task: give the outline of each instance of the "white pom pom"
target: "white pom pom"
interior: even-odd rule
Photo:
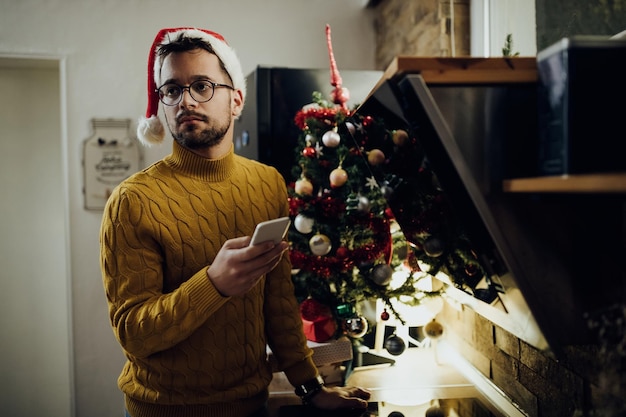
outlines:
[[[165,135],[164,128],[159,118],[153,115],[149,118],[141,117],[138,122],[137,133],[139,139],[143,145],[149,147],[153,145],[157,145],[163,142]]]

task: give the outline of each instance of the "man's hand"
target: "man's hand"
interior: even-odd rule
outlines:
[[[278,263],[284,251],[288,249],[288,243],[283,241],[276,245],[272,241],[249,247],[250,237],[241,237],[226,241],[216,256],[213,262],[207,269],[207,275],[217,290],[224,296],[235,296],[243,294],[250,290],[259,280],[265,274],[271,271]]]
[[[312,399],[310,400],[311,404],[317,408],[328,410],[332,410],[344,408],[357,409],[365,409],[368,405],[368,401],[371,396],[371,393],[365,389],[357,387],[330,387],[324,386],[321,391],[314,395]]]

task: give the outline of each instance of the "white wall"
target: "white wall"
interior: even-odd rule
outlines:
[[[517,53],[521,56],[535,56],[537,51],[536,40],[536,17],[535,0],[472,0],[470,4],[471,22],[471,55],[481,57],[501,57],[507,34],[512,34],[513,45],[511,53]]]
[[[123,357],[109,326],[98,260],[98,234],[101,212],[83,210],[83,176],[81,164],[82,142],[91,136],[91,118],[130,118],[134,121],[145,111],[146,99],[147,54],[154,36],[160,28],[188,25],[212,29],[223,34],[239,54],[247,74],[258,65],[285,66],[300,68],[328,68],[328,59],[324,29],[327,22],[331,25],[336,59],[340,69],[374,69],[374,35],[371,10],[363,8],[367,0],[233,0],[229,1],[201,0],[170,1],[156,0],[0,0],[0,56],[33,56],[52,55],[66,58],[67,81],[66,132],[67,188],[69,192],[69,236],[71,288],[50,288],[44,273],[29,285],[34,289],[43,290],[59,304],[54,314],[72,310],[74,385],[74,416],[119,417],[122,412],[122,397],[115,383],[123,362]],[[22,416],[67,417],[48,404],[40,404],[37,412]],[[144,161],[147,165],[171,150],[167,145],[146,151]],[[43,203],[37,211],[38,221],[57,222],[59,214],[51,214]],[[37,353],[49,353],[48,359],[70,367],[50,346],[40,345]],[[32,392],[33,399],[58,395],[58,385],[49,384],[49,393]],[[15,326],[27,329],[32,315],[23,314],[16,318]],[[61,332],[54,335],[64,344],[70,336]],[[67,299],[60,295],[71,289],[71,310]],[[14,104],[0,100],[0,112]],[[33,362],[31,372],[38,372],[43,365]],[[70,391],[67,386],[60,389],[61,393]],[[27,361],[31,356],[25,355],[20,360]],[[41,236],[31,236],[35,242]]]
[[[0,329],[2,336],[0,343],[0,374],[4,380],[0,394],[0,416],[38,416],[43,409],[46,415],[68,416],[71,410],[71,351],[68,266],[69,252],[66,239],[68,225],[64,168],[62,150],[59,62],[52,60],[32,60],[17,62],[0,59],[0,90],[5,104],[0,111],[0,153],[4,156],[0,168],[0,286]]]

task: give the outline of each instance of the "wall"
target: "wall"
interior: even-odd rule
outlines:
[[[396,55],[443,56],[466,56],[470,54],[469,35],[469,0],[455,0],[451,8],[448,0],[407,1],[401,0],[385,0],[376,6],[376,61],[379,69],[385,69]]]
[[[384,70],[395,56],[402,55],[445,57],[474,56],[501,56],[507,34],[511,34],[513,39],[512,52],[525,56],[534,56],[536,52],[535,31],[535,9],[534,0],[431,0],[423,1],[383,0],[375,3],[376,16],[375,25],[377,38],[376,61],[378,68]]]
[[[336,61],[340,69],[375,69],[372,13],[361,0],[263,0],[234,0],[227,2],[189,0],[182,2],[159,0],[0,0],[0,56],[40,57],[45,56],[61,57],[66,63],[67,84],[62,93],[67,96],[63,134],[66,145],[61,156],[66,163],[67,212],[69,236],[64,229],[54,240],[45,239],[48,244],[59,245],[66,239],[69,243],[69,277],[52,290],[48,275],[43,273],[24,280],[20,271],[7,271],[1,280],[22,279],[24,295],[33,290],[48,298],[54,319],[68,310],[73,311],[70,323],[64,326],[53,324],[39,342],[33,346],[27,338],[14,343],[25,353],[13,362],[1,357],[3,375],[20,375],[31,380],[37,390],[33,397],[46,399],[56,394],[73,404],[75,416],[116,417],[122,414],[122,395],[115,384],[124,359],[110,329],[99,267],[98,235],[101,211],[88,211],[83,208],[82,142],[91,136],[91,118],[129,118],[133,121],[145,112],[147,95],[145,90],[148,49],[159,28],[187,25],[205,27],[223,33],[240,56],[246,73],[251,72],[257,65],[302,68],[329,68],[324,25],[331,24]],[[75,389],[72,394],[68,382],[47,383],[41,379],[41,367],[25,354],[33,349],[47,360],[72,372]],[[68,413],[58,412],[43,400],[27,413],[0,413],[14,417],[40,416],[67,417]],[[170,151],[169,145],[145,150],[143,163],[147,165]],[[59,221],[59,215],[48,211],[44,203],[33,216],[42,223]],[[22,124],[23,134],[9,139],[18,141],[28,149],[27,132],[41,120],[29,120]],[[26,331],[33,316],[22,314],[9,324],[17,330]],[[67,364],[68,358],[54,348],[59,343],[73,350],[73,364]],[[0,113],[13,106],[13,102],[1,101]],[[41,149],[30,149],[33,156],[40,157],[45,152]],[[71,346],[64,330],[69,326],[73,337]],[[52,134],[61,134],[55,126],[44,125]],[[37,241],[43,236],[32,235],[25,238]],[[3,320],[1,329],[4,335],[8,324]],[[27,170],[23,175],[35,175],[35,170]],[[71,294],[70,300],[61,294]],[[66,399],[69,390],[73,398]]]
[[[626,30],[626,0],[614,0],[610,1],[596,0],[536,0],[537,24],[537,48],[541,50],[560,40],[561,38],[576,35],[594,35],[611,36]]]
[[[470,5],[470,43],[472,56],[489,56],[493,57],[502,56],[507,35],[511,35],[512,42],[511,49],[512,54],[517,53],[521,56],[536,56],[536,19],[535,0],[471,0]]]
[[[610,417],[626,415],[626,411],[623,399],[626,394],[626,382],[623,375],[626,344],[626,311],[618,309],[607,324],[608,337],[590,345],[566,346],[556,358],[552,353],[540,351],[515,337],[466,307],[446,303],[439,319],[445,326],[445,337],[470,362],[501,389],[531,417],[605,416]],[[419,1],[383,0],[375,3],[377,36],[378,41],[376,58],[379,68],[385,68],[394,55],[448,56],[441,47],[441,17],[439,13],[440,1]],[[536,0],[538,51],[565,36],[580,34],[610,35],[625,29],[626,21],[626,2],[583,1],[577,2]],[[516,9],[504,7],[518,2],[514,0],[503,2],[475,1],[469,3],[490,3],[492,7],[497,5],[504,14]],[[495,16],[491,16],[499,26],[513,15]],[[462,25],[464,31],[456,36],[469,37],[468,25]],[[498,42],[491,37],[491,56],[502,55],[492,52]],[[456,0],[454,6],[464,10],[468,4]]]
[[[0,111],[0,147],[3,160],[0,166],[0,262],[0,284],[0,327],[2,334],[0,345],[0,373],[4,380],[0,394],[0,416],[35,416],[44,408],[49,415],[68,416],[71,409],[71,352],[69,314],[68,267],[69,251],[65,238],[68,225],[61,131],[60,74],[58,63],[52,60],[7,61],[0,58],[0,87],[5,105]]]

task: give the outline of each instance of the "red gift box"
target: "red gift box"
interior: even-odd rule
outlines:
[[[304,332],[307,339],[311,341],[318,342],[324,342],[330,340],[333,336],[337,330],[337,326],[335,321],[333,317],[327,317],[323,318],[320,318],[314,321],[305,320],[304,318],[302,319],[303,323]]]

